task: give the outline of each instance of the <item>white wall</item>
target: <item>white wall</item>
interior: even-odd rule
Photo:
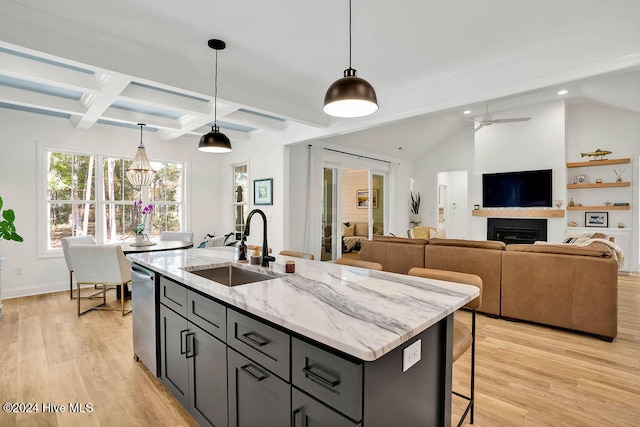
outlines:
[[[436,227],[438,223],[436,214],[437,210],[437,176],[438,172],[461,171],[468,171],[469,181],[474,177],[474,140],[470,127],[457,133],[412,163],[414,182],[414,192],[421,192],[421,206],[420,211],[421,225]],[[456,214],[461,221],[465,217],[468,224],[470,216],[469,208],[466,213],[460,208]],[[406,216],[408,217],[408,208]]]
[[[0,121],[2,128],[0,143],[0,195],[4,198],[5,208],[12,208],[16,213],[16,229],[25,241],[21,243],[0,241],[0,254],[5,257],[2,276],[3,297],[7,298],[68,289],[68,272],[62,253],[53,258],[38,258],[37,233],[44,229],[44,224],[37,223],[37,209],[42,206],[37,199],[37,142],[53,148],[78,150],[133,157],[139,141],[139,130],[99,124],[88,130],[79,130],[73,127],[69,120],[0,108]],[[211,213],[217,208],[220,159],[197,152],[197,140],[192,138],[182,138],[169,142],[158,141],[156,132],[146,131],[143,136],[148,157],[152,160],[181,161],[187,164],[187,191],[186,198],[187,208],[186,229],[193,231],[195,244],[208,232],[219,227],[219,218]],[[23,275],[15,275],[16,269],[22,267]]]
[[[495,114],[495,118],[506,117],[531,117],[531,121],[500,124],[485,127],[474,134],[475,138],[474,152],[475,176],[470,175],[470,184],[471,204],[482,204],[482,174],[503,172],[546,169],[552,169],[553,179],[552,191],[553,199],[564,199],[566,192],[565,127],[565,109],[564,100],[514,109]],[[547,218],[548,242],[561,241],[566,223],[564,218]],[[485,240],[487,236],[487,217],[472,217],[471,222],[472,239]]]

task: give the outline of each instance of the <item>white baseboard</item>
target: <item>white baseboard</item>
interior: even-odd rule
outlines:
[[[69,289],[69,282],[58,282],[60,283],[55,283],[44,285],[25,287],[10,289],[2,288],[2,299],[9,299],[21,297],[30,296],[49,293],[63,291]]]

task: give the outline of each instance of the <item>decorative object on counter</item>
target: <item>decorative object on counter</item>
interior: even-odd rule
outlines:
[[[564,203],[564,201],[562,200],[556,200],[555,199],[554,204],[557,209],[563,208],[562,207]]]
[[[607,201],[604,202],[604,205],[607,206],[611,206],[612,204],[612,202],[611,202],[607,200]]]
[[[253,252],[250,261],[251,265],[260,265],[261,263],[260,248],[259,246],[255,246],[253,249]]]
[[[286,261],[285,264],[285,272],[288,273],[295,273],[295,261]]]
[[[128,168],[126,174],[127,178],[132,185],[139,188],[142,186],[146,186],[151,185],[154,181],[156,176],[156,172],[149,163],[143,143],[143,127],[147,125],[141,123],[136,124],[140,127],[140,142],[134,160]]]
[[[218,51],[225,49],[226,45],[224,41],[217,39],[210,39],[208,42],[208,46],[216,51],[215,64],[214,103],[214,123],[210,132],[200,138],[198,149],[201,151],[213,153],[228,153],[232,150],[230,141],[228,137],[219,131],[219,127],[217,124],[217,91],[218,69]]]
[[[1,214],[0,225],[0,241],[5,240],[10,240],[18,242],[23,242],[23,238],[16,233],[16,229],[14,224],[15,218],[15,212],[11,209],[2,210],[3,204],[3,200],[0,196],[0,210]],[[3,257],[0,256],[0,320],[2,317],[2,285],[1,277]]]
[[[576,180],[577,184],[586,184],[587,182],[587,176],[584,174],[579,174],[581,175],[577,175]]]
[[[618,223],[618,228],[625,228],[625,224],[621,222]]]
[[[273,196],[272,192],[273,178],[263,179],[254,180],[254,205],[273,205]]]
[[[372,114],[378,110],[377,97],[374,88],[365,80],[356,76],[356,70],[351,67],[352,52],[351,39],[351,9],[351,0],[349,0],[349,68],[344,71],[344,77],[334,82],[328,89],[325,96],[323,110],[326,114],[337,117],[351,118],[366,116]]]
[[[601,184],[603,182],[602,178],[596,178],[595,181],[596,184]]]
[[[608,212],[585,212],[585,227],[597,227],[608,228]]]
[[[619,168],[621,169],[617,169],[619,170],[613,169],[613,170],[616,175],[616,182],[623,182],[622,175],[625,171],[626,169]]]
[[[238,247],[238,259],[236,259],[240,262],[247,262],[247,246],[245,242],[245,236],[243,235],[239,246]]]
[[[568,204],[568,206],[575,206],[575,202],[574,202],[573,198],[570,198],[570,200]]]
[[[131,229],[135,236],[135,242],[132,246],[140,246],[144,245],[145,236],[148,242],[148,236],[145,232],[146,221],[146,217],[153,212],[153,205],[151,204],[143,207],[143,203],[142,200],[137,200],[139,201],[134,202],[134,208],[133,212],[134,214],[133,223],[137,224]]]
[[[570,227],[577,227],[578,225],[576,221],[570,221],[569,224]]]
[[[581,157],[586,157],[584,156],[593,157],[593,159],[589,159],[590,161],[597,160],[604,160],[604,156],[608,155],[612,153],[611,151],[601,150],[602,149],[597,149],[593,152],[581,153]]]

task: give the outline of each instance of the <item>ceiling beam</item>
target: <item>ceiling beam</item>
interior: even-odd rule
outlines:
[[[85,113],[86,109],[79,101],[31,91],[27,90],[0,85],[0,101],[10,104],[56,112],[74,115],[81,115]]]
[[[281,120],[271,119],[262,115],[254,114],[242,110],[238,110],[224,116],[224,120],[231,123],[237,124],[259,129],[266,129],[274,131],[282,131],[286,129],[287,125],[287,121]]]
[[[85,114],[71,121],[77,129],[87,129],[91,127],[100,119],[129,84],[131,80],[125,76],[119,75],[100,75],[99,79],[101,82],[101,91],[92,93],[85,93],[81,101],[86,105],[87,109]]]

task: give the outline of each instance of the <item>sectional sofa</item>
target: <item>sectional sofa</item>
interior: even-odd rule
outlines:
[[[594,334],[610,341],[617,336],[617,282],[618,262],[614,251],[604,242],[594,242],[587,246],[540,244],[522,244],[506,245],[502,242],[449,239],[413,239],[385,236],[374,236],[373,240],[361,241],[360,259],[381,263],[384,270],[404,274],[412,267],[424,267],[475,274],[483,279],[483,301],[479,311],[494,316],[527,321]]]

